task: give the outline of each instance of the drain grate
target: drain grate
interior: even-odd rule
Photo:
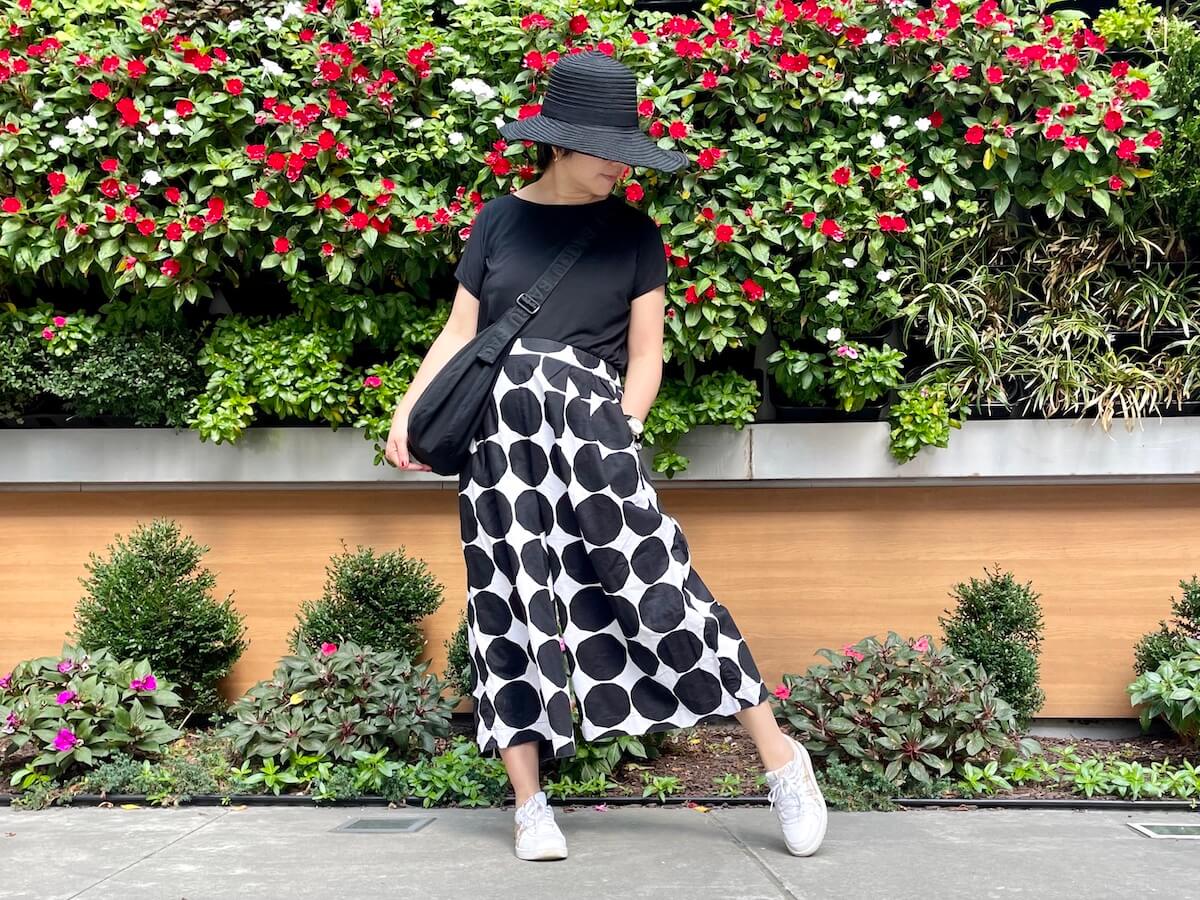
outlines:
[[[1188,825],[1169,823],[1127,823],[1134,830],[1150,838],[1187,839],[1200,839],[1200,824]]]
[[[360,818],[353,819],[336,827],[331,830],[340,831],[375,833],[387,832],[412,833],[418,831],[434,821],[435,817],[403,816]]]

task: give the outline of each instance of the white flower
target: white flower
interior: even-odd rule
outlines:
[[[854,268],[857,264],[857,260],[852,257],[843,257],[842,262],[843,266],[847,268]]]
[[[177,136],[184,133],[185,128],[177,122],[171,122],[166,126],[169,133],[174,136]]]
[[[881,149],[886,145],[887,141],[886,137],[881,133],[877,132],[870,136],[870,144],[875,149]]]
[[[86,114],[83,119],[83,120],[88,129],[94,130],[99,128],[99,123],[95,115],[91,113]]]
[[[477,100],[485,100],[490,99],[495,96],[495,91],[485,82],[480,79],[476,78],[465,79],[461,78],[456,78],[451,83],[451,88],[456,91],[464,93],[470,93],[474,95]]]
[[[860,105],[866,102],[866,97],[853,88],[851,88],[845,92],[845,101],[856,105]]]
[[[278,64],[271,60],[267,59],[263,59],[261,62],[261,68],[269,75],[277,77],[283,75],[283,69]]]
[[[137,137],[137,143],[140,145],[144,144],[146,139],[144,133],[138,130],[136,137]]]
[[[153,170],[148,170],[142,174],[141,182],[151,186],[158,184],[162,181],[161,177],[157,171]]]
[[[410,130],[416,130],[421,128],[425,121],[424,118],[416,117],[407,122],[405,127]]]
[[[502,115],[497,115],[492,120],[494,124],[498,127],[506,123],[504,122],[506,121]]]
[[[882,269],[877,272],[877,279],[882,282],[888,282],[893,276],[892,270]]]
[[[867,103],[870,105],[874,105],[878,103],[882,96],[879,90],[874,90],[869,91],[867,97]]]
[[[914,125],[918,131],[923,132],[927,131],[931,124],[930,120],[926,117],[921,117],[915,120]]]
[[[44,107],[45,103],[44,99],[39,97],[35,102],[32,107],[32,112],[36,114]]]
[[[871,44],[879,42],[882,38],[882,34],[877,28],[868,33],[866,37],[866,43]]]
[[[839,290],[835,288],[830,290],[827,294],[827,299],[831,302],[837,302],[840,298],[841,295]]]
[[[466,5],[471,0],[453,0],[455,5],[462,6]]]
[[[930,203],[934,202],[935,198],[935,195],[931,189],[927,188],[922,190],[922,198],[925,202]]]
[[[236,33],[243,28],[243,23],[241,19],[236,19],[229,22],[227,27],[230,33]]]
[[[447,138],[450,145],[457,146],[464,142],[464,137],[462,133],[457,131],[455,131],[448,133]]]
[[[894,114],[885,119],[883,124],[887,127],[894,129],[898,128],[905,124],[904,119],[898,115]]]
[[[156,137],[160,134],[161,130],[160,126],[157,122],[153,122],[147,125],[146,130],[149,134]]]
[[[67,139],[61,135],[56,135],[51,137],[48,143],[49,148],[56,151],[62,150],[67,144]]]
[[[945,224],[949,226],[949,225],[953,225],[954,219],[950,216],[946,216],[945,219]]]
[[[657,53],[659,50],[659,43],[655,41],[648,41],[644,46],[649,52],[653,53]]]
[[[285,20],[292,17],[302,18],[304,14],[304,9],[303,5],[293,1],[286,4],[282,13],[282,19]]]
[[[174,109],[170,108],[166,108],[163,112],[163,116],[164,120],[170,120],[175,118],[178,114]]]
[[[82,118],[75,116],[68,121],[65,127],[69,133],[78,136],[86,131],[87,127]]]
[[[827,340],[831,342],[837,342],[841,340],[843,333],[841,329],[837,327],[832,327],[827,330]]]
[[[282,22],[280,19],[273,16],[266,16],[263,21],[266,28],[272,32],[276,32],[282,28]]]

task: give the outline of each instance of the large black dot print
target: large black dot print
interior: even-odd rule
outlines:
[[[497,638],[489,643],[484,654],[484,659],[489,671],[499,677],[510,681],[521,677],[527,669],[530,659],[524,648],[505,638]]]
[[[673,730],[735,714],[770,695],[728,609],[717,602],[692,565],[690,547],[677,521],[662,510],[655,487],[647,476],[619,403],[623,387],[616,367],[585,348],[547,338],[517,337],[503,364],[458,481],[460,532],[467,572],[467,625],[476,741],[485,754],[534,741],[540,762],[576,754],[575,716],[586,740]]]
[[[627,655],[623,642],[612,635],[605,633],[587,638],[578,645],[576,656],[578,667],[593,680],[604,681],[616,678],[625,668]]]
[[[543,421],[542,405],[535,393],[527,388],[514,387],[499,399],[500,425],[514,433],[526,437],[537,433]]]
[[[649,538],[640,542],[631,555],[630,564],[634,573],[645,583],[652,584],[662,577],[667,571],[669,564],[668,556],[660,540]]]
[[[513,617],[507,602],[491,591],[480,591],[471,598],[475,616],[475,626],[483,635],[498,636],[507,634],[512,623]]]
[[[671,585],[661,582],[648,587],[641,599],[640,606],[641,618],[648,628],[663,633],[671,631],[681,624],[685,616],[685,607],[682,593]]]

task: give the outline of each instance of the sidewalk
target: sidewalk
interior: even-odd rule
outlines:
[[[1127,821],[1200,824],[1200,814],[1171,812],[979,811],[922,810],[892,813],[831,813],[826,843],[813,858],[794,858],[785,852],[773,812],[765,808],[715,808],[704,814],[688,808],[554,808],[569,844],[570,858],[558,862],[523,862],[512,854],[512,809],[255,808],[186,807],[177,809],[56,808],[32,813],[0,808],[0,898],[160,900],[223,898],[339,899],[366,898],[583,900],[587,898],[723,898],[856,898],[896,900],[942,898],[1200,898],[1200,841],[1147,839],[1126,826]],[[416,833],[359,833],[332,830],[354,819],[430,815],[434,820]]]

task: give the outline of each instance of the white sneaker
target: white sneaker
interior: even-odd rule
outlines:
[[[515,851],[517,857],[524,860],[542,860],[565,859],[568,854],[565,838],[555,821],[553,812],[543,791],[539,791],[516,810],[514,827]]]
[[[827,825],[827,810],[825,801],[817,784],[809,755],[802,745],[789,736],[785,735],[794,746],[793,759],[783,767],[765,772],[769,789],[768,798],[780,820],[787,848],[793,855],[808,856],[814,853],[822,843]]]

